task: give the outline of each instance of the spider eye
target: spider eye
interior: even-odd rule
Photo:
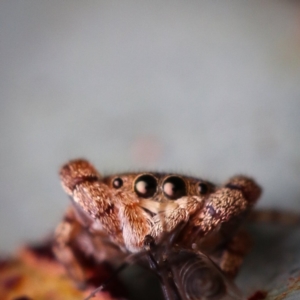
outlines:
[[[170,199],[175,200],[181,197],[186,195],[186,189],[185,182],[181,178],[174,176],[173,176],[166,179],[163,185],[163,191],[166,197]]]
[[[205,195],[208,191],[208,185],[205,183],[199,183],[198,187],[198,191],[200,195]]]
[[[118,177],[119,178],[115,178],[113,181],[113,187],[117,189],[123,186],[123,180],[122,179]]]
[[[145,198],[149,198],[153,196],[155,194],[157,187],[157,182],[155,178],[153,176],[149,175],[142,175],[136,179],[134,186],[134,189],[136,193],[139,197]]]

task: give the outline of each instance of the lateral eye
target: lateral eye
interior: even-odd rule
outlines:
[[[114,179],[112,184],[114,188],[118,189],[119,188],[123,186],[123,180],[119,177],[118,177]]]
[[[139,197],[145,198],[149,198],[153,196],[155,193],[157,189],[157,182],[155,178],[153,176],[149,175],[142,175],[136,179],[134,186],[134,189],[136,193]]]
[[[175,200],[181,197],[186,195],[186,189],[185,182],[179,177],[174,176],[167,178],[163,184],[163,191],[166,197],[170,199]]]
[[[207,194],[208,190],[209,190],[208,185],[205,183],[202,182],[198,184],[198,191],[200,195],[204,195]]]

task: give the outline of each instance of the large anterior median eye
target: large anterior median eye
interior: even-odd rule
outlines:
[[[166,179],[163,185],[163,191],[166,197],[170,199],[174,200],[186,195],[186,189],[185,182],[181,178],[174,176],[173,176]]]
[[[148,198],[152,197],[155,193],[157,188],[157,182],[155,178],[153,176],[149,175],[142,175],[136,179],[134,186],[134,189],[138,196],[144,198]]]

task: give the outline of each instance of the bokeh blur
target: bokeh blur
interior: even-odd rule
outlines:
[[[300,201],[300,4],[296,1],[98,1],[13,1],[5,0],[0,2],[0,203],[0,251],[8,251],[25,241],[38,240],[53,230],[69,201],[60,186],[57,173],[61,164],[73,158],[84,157],[93,162],[102,173],[147,169],[176,171],[221,182],[233,174],[242,173],[255,177],[264,188],[264,194],[259,206],[298,210]]]

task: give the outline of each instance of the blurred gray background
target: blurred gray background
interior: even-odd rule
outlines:
[[[72,158],[87,157],[102,173],[146,169],[177,171],[221,182],[233,174],[242,173],[255,177],[265,190],[259,206],[300,210],[300,7],[297,1],[121,1],[7,1],[0,1],[0,239],[0,251],[6,252],[27,240],[38,240],[50,232],[59,221],[69,201],[60,186],[57,173],[61,164]]]

